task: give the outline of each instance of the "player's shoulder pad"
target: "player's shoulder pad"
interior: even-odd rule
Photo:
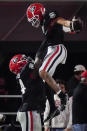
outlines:
[[[31,63],[28,65],[29,69],[34,69],[34,65],[35,64]]]
[[[57,18],[58,17],[58,13],[55,11],[53,11],[49,13],[49,17],[52,19]]]

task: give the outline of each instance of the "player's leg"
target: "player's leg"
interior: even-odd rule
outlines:
[[[17,122],[18,120],[21,126],[22,130],[22,131],[26,131],[27,127],[26,129],[27,125],[26,118],[26,112],[18,112],[17,115]]]
[[[22,131],[42,131],[41,122],[40,114],[38,113],[36,112],[38,111],[28,111],[26,112],[18,112],[17,115],[18,121],[19,121],[21,125]]]
[[[61,44],[56,46],[50,47],[49,46],[48,50],[47,54],[44,59],[43,63],[39,70],[40,75],[43,80],[45,80],[50,87],[53,88],[53,89],[56,93],[58,90],[57,84],[56,83],[52,76],[53,76],[54,72],[55,72],[56,68],[60,63],[64,64],[66,60],[67,56],[67,51],[65,47]]]

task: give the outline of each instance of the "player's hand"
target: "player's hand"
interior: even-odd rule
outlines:
[[[82,20],[80,18],[76,18],[75,15],[72,19],[71,23],[70,24],[70,28],[72,32],[74,32],[78,33],[82,30],[83,24]]]

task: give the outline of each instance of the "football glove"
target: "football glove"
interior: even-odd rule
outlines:
[[[71,32],[79,33],[82,29],[83,25],[83,23],[81,19],[79,18],[75,18],[75,15],[70,23],[70,26]]]

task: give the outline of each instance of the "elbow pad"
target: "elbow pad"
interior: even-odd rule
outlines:
[[[83,24],[80,18],[77,18],[77,20],[74,16],[71,22],[70,21],[70,26],[71,32],[79,33],[82,29]]]

